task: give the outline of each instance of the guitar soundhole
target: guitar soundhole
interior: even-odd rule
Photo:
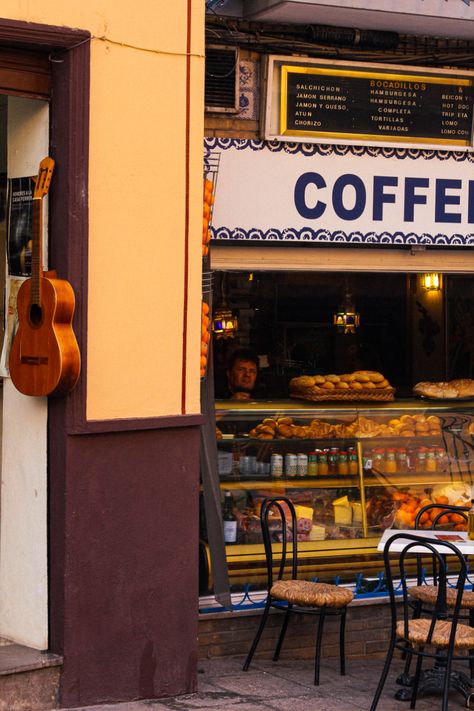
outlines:
[[[30,307],[29,316],[30,323],[34,326],[39,326],[42,321],[42,309],[40,305],[36,304],[32,304]]]

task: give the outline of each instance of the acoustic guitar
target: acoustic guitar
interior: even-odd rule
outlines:
[[[73,389],[79,377],[81,364],[80,353],[72,326],[75,303],[74,291],[66,280],[58,279],[54,271],[42,272],[42,218],[43,198],[48,193],[54,166],[54,159],[47,157],[41,161],[35,184],[32,203],[32,236],[31,277],[22,284],[17,296],[18,329],[14,337],[9,358],[10,376],[15,387],[23,394],[33,396],[64,395]]]

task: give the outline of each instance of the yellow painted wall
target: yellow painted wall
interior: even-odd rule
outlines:
[[[5,18],[78,28],[91,31],[91,90],[90,117],[88,345],[87,374],[87,418],[92,420],[176,415],[182,413],[181,400],[184,292],[186,75],[187,0],[143,0],[133,3],[110,0],[47,0],[3,0],[0,14]],[[200,335],[203,111],[204,66],[204,2],[191,0],[191,89],[189,275],[186,370],[186,414],[199,412],[199,357]]]

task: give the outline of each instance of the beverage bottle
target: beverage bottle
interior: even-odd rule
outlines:
[[[469,511],[468,512],[468,539],[470,540],[474,540],[474,499],[471,499],[471,507]]]
[[[227,544],[234,544],[237,540],[237,519],[233,511],[234,506],[233,497],[231,491],[225,491],[223,510],[223,519],[224,541]]]

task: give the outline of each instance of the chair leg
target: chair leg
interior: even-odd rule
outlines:
[[[421,675],[421,671],[423,659],[422,654],[418,655],[412,689],[412,693],[410,703],[410,708],[414,710],[416,703],[419,684]],[[423,652],[424,647],[420,647],[420,652]]]
[[[345,676],[345,629],[347,608],[343,608],[342,613],[341,611],[340,628],[340,674]]]
[[[316,644],[315,664],[314,685],[319,685],[320,666],[321,652],[321,647],[325,617],[325,608],[322,606],[319,616]]]
[[[442,711],[448,711],[448,706],[450,686],[450,682],[452,663],[452,659],[454,652],[453,648],[448,649],[446,660],[445,676],[444,685],[443,696]]]
[[[402,659],[405,659],[404,669],[397,679],[397,683],[401,685],[407,685],[411,684],[410,669],[412,659],[412,655],[410,649],[410,645],[407,644],[402,654]],[[413,611],[412,619],[419,619],[421,616],[422,605],[421,601],[417,601]]]
[[[394,635],[392,635],[387,655],[382,672],[370,709],[370,711],[375,711],[377,707],[384,686],[386,681],[392,660],[395,647],[395,643],[396,639]]]
[[[243,671],[247,671],[251,662],[259,642],[268,617],[271,604],[271,598],[269,594],[267,600],[267,601],[253,642],[244,664],[243,667]]]
[[[474,677],[474,650],[470,648],[469,652],[470,656],[469,665],[470,663],[470,673],[471,681]],[[470,609],[469,612],[469,625],[470,627],[474,627],[474,609]]]
[[[288,603],[288,607],[285,614],[277,644],[273,658],[273,661],[278,661],[281,649],[285,636],[289,621],[290,615],[291,615],[292,605]]]

